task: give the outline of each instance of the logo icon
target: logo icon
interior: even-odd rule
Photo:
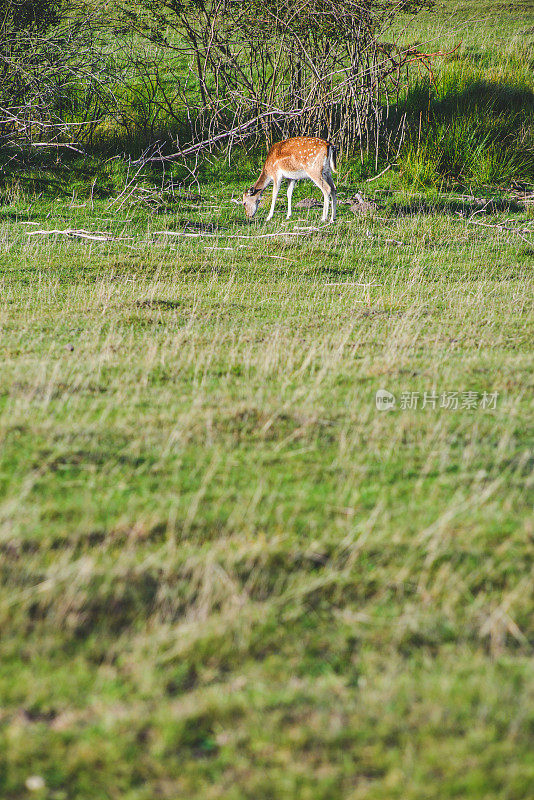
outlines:
[[[376,393],[375,399],[376,407],[379,411],[387,411],[393,409],[395,406],[396,399],[394,395],[388,391],[384,389],[379,389]]]

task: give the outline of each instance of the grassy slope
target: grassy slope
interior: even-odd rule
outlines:
[[[177,214],[150,215],[81,201],[32,204],[24,198],[2,209],[0,448],[0,631],[0,795],[24,798],[26,777],[40,774],[46,786],[32,796],[73,800],[180,798],[377,798],[530,798],[534,779],[532,748],[534,728],[531,473],[532,244],[506,231],[465,224],[455,212],[481,210],[468,199],[391,196],[373,220],[356,218],[342,205],[338,225],[304,238],[237,239],[317,220],[318,210],[250,227],[226,198],[243,187],[211,186],[202,205],[184,203]],[[379,387],[393,391],[498,391],[497,409],[375,411],[374,395]],[[50,228],[73,226],[136,237],[104,244],[26,235],[31,222]],[[474,219],[532,229],[532,217],[512,205]],[[183,227],[187,221],[218,231],[216,238],[164,238],[153,231]],[[369,298],[361,287],[327,287],[326,282],[371,282]]]
[[[478,186],[497,185],[508,188],[513,181],[534,182],[534,87],[532,68],[534,61],[534,3],[518,1],[509,3],[487,2],[437,3],[435,9],[420,16],[400,38],[410,44],[417,35],[420,49],[430,52],[440,50],[449,53],[445,58],[432,60],[435,79],[432,83],[424,70],[420,70],[418,79],[412,82],[405,107],[407,112],[407,135],[400,150],[400,176],[405,186]]]

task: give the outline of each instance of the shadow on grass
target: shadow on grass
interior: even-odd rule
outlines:
[[[405,202],[390,204],[387,209],[393,216],[404,217],[416,215],[430,215],[437,214],[470,216],[475,213],[477,216],[492,215],[496,213],[520,213],[525,211],[524,207],[512,199],[508,200],[493,199],[461,200],[454,200],[445,198],[431,199],[419,198]]]
[[[10,209],[0,207],[0,221],[6,222],[10,221],[14,222],[37,221],[41,222],[43,215],[42,213],[27,211],[17,211]]]
[[[326,266],[314,266],[309,269],[309,274],[333,279],[337,279],[350,277],[354,275],[354,266],[349,266],[345,268]]]
[[[420,81],[411,88],[401,109],[407,116],[407,135],[400,154],[405,176],[416,184],[434,185],[444,179],[450,184],[465,185],[507,185],[514,181],[534,182],[534,91],[522,81],[488,81],[477,75],[466,77],[461,69],[445,73],[437,90],[426,80]]]
[[[164,310],[174,310],[182,308],[188,304],[182,300],[174,301],[162,299],[146,299],[148,300],[138,301],[133,305],[137,308],[142,309],[153,309],[158,308]]]
[[[214,223],[206,223],[188,219],[181,219],[176,221],[176,230],[184,229],[185,232],[192,231],[190,232],[207,233],[215,233],[222,229],[227,229],[229,225],[222,225],[218,222]]]
[[[503,115],[504,121],[507,115],[519,113],[532,117],[534,110],[534,93],[528,86],[495,81],[490,81],[475,77],[466,79],[461,71],[446,76],[446,87],[441,97],[436,97],[434,87],[427,79],[417,82],[408,93],[403,109],[419,123],[419,112],[428,113],[431,120],[446,122],[454,119],[460,114],[469,114],[474,111],[480,112],[486,121],[489,113],[493,118]]]

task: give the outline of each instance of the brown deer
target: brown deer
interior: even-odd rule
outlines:
[[[272,220],[275,204],[282,180],[286,178],[289,182],[287,191],[288,205],[286,218],[290,219],[292,211],[291,203],[294,186],[297,180],[309,178],[322,191],[324,199],[322,218],[323,222],[327,220],[329,201],[331,202],[331,222],[335,219],[337,202],[335,186],[332,177],[332,171],[336,170],[336,147],[321,138],[295,137],[273,145],[268,155],[261,174],[254,185],[243,194],[243,203],[247,217],[251,219],[255,216],[264,190],[272,181],[273,185],[272,201],[267,221]]]

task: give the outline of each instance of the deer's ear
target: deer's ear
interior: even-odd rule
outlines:
[[[254,185],[247,190],[247,194],[250,196],[254,196],[256,193],[256,192]]]

